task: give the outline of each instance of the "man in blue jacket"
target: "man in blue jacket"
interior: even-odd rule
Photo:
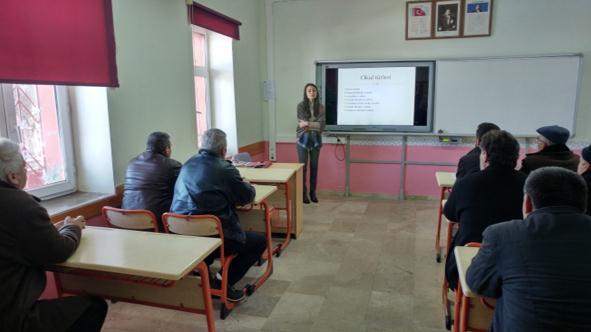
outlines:
[[[591,218],[584,213],[587,200],[587,186],[583,179],[574,172],[558,167],[545,167],[532,172],[526,181],[523,209],[525,220],[514,220],[493,225],[484,230],[482,246],[467,272],[467,282],[471,289],[480,295],[497,298],[492,330],[499,331],[591,331],[591,226]]]
[[[229,255],[238,254],[231,264],[228,273],[228,300],[238,302],[245,298],[243,291],[234,289],[233,285],[241,279],[252,265],[259,260],[266,247],[266,240],[264,236],[251,232],[245,232],[240,225],[236,207],[251,203],[255,197],[255,188],[249,183],[243,180],[238,171],[230,162],[224,159],[227,149],[226,135],[222,130],[213,128],[206,131],[201,138],[201,149],[183,165],[176,183],[171,208],[171,212],[188,215],[212,214],[217,216],[221,221],[224,234],[225,254]]]

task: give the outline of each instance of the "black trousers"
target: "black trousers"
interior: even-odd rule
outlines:
[[[309,160],[310,178],[310,182],[309,191],[312,195],[316,193],[317,181],[318,168],[320,149],[307,149],[297,144],[298,161],[304,164],[303,175],[303,187],[304,195],[308,194],[307,188],[307,184],[306,177],[307,179],[308,162]]]
[[[228,273],[228,285],[232,286],[244,277],[244,276],[248,271],[261,257],[267,246],[265,236],[258,233],[250,232],[245,232],[246,240],[244,243],[229,239],[224,239],[224,249],[226,255],[237,255],[230,265]],[[220,256],[219,250],[217,250],[204,261],[209,265],[213,262],[214,259]]]
[[[34,306],[28,314],[25,323],[25,331],[43,331],[94,332],[99,332],[103,325],[107,313],[108,307],[107,303],[102,298],[87,296],[73,296],[47,300],[39,300]]]

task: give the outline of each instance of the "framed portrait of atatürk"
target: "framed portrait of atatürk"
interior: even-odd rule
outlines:
[[[460,37],[460,31],[462,14],[461,1],[459,0],[449,0],[447,1],[439,1],[435,2],[435,30],[434,37],[438,38],[453,37]]]

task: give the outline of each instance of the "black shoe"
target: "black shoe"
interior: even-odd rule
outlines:
[[[209,278],[210,282],[210,288],[212,289],[221,290],[221,280],[219,280],[214,274],[209,276],[211,277]]]
[[[240,302],[244,300],[245,298],[245,292],[242,290],[237,290],[232,287],[228,287],[227,292],[227,300],[230,302]]]
[[[310,200],[315,203],[318,203],[318,199],[315,193],[310,193]]]
[[[304,193],[303,199],[303,203],[305,204],[309,204],[310,202],[310,201],[307,195],[305,194]]]
[[[228,287],[227,290],[227,300],[230,302],[240,302],[245,299],[245,294],[243,290],[237,290],[232,287]],[[210,279],[210,287],[213,289],[221,290],[222,286],[221,284],[221,280],[219,279],[215,276],[211,276]],[[213,295],[215,296],[213,297],[219,297],[217,296]]]

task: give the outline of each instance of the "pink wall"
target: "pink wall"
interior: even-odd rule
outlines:
[[[391,195],[395,196],[399,194],[400,188],[400,165],[394,164],[351,164],[351,189],[352,193],[369,193]],[[318,186],[320,191],[345,192],[345,163],[343,159],[345,154],[344,145],[324,144],[321,153],[319,164],[319,181]],[[437,196],[439,191],[435,181],[435,171],[446,171],[455,172],[456,167],[438,166],[408,165],[406,169],[405,195],[424,196]],[[407,161],[436,162],[447,162],[456,163],[461,156],[471,149],[471,147],[455,146],[413,146],[407,147]],[[384,160],[400,160],[401,154],[401,146],[387,145],[351,145],[351,159]],[[298,162],[295,143],[277,143],[277,162]]]
[[[351,174],[350,189],[352,193],[365,193],[382,194],[396,196],[400,194],[400,165],[394,164],[351,164]],[[345,145],[324,144],[321,151],[319,166],[319,180],[318,191],[345,192]],[[435,180],[435,172],[439,171],[456,172],[456,166],[441,166],[407,165],[406,170],[405,194],[412,196],[424,196],[437,197],[440,193]],[[459,158],[473,148],[469,146],[416,145],[408,145],[407,150],[407,161],[451,163],[457,164]],[[380,160],[401,160],[401,146],[393,145],[351,145],[351,159]],[[297,156],[295,143],[277,143],[277,162],[297,162]],[[525,152],[522,148],[520,159],[525,156]],[[575,153],[580,154],[579,149],[572,149]],[[535,152],[531,147],[528,152]]]

